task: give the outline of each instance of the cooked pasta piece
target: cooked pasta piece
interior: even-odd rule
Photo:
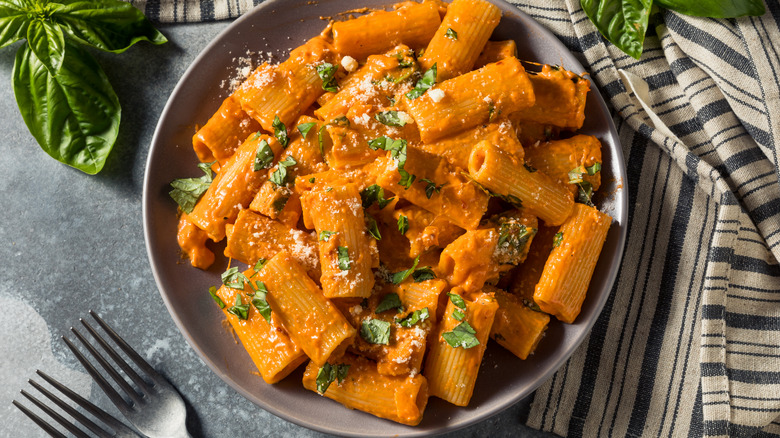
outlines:
[[[376,416],[412,426],[419,424],[428,401],[428,385],[426,379],[421,374],[401,376],[391,376],[379,374],[374,363],[365,358],[347,354],[337,361],[331,363],[346,375],[342,378],[334,377],[322,394],[350,408],[370,413]],[[318,382],[327,380],[328,371],[311,361],[306,368],[303,379],[303,386],[307,389],[318,392]]]
[[[281,324],[292,339],[315,364],[322,365],[331,358],[335,359],[341,356],[352,342],[356,332],[336,307],[322,295],[322,291],[306,273],[302,266],[286,251],[282,251],[266,263],[263,269],[265,284],[268,290],[267,300],[272,310],[278,317]]]
[[[544,334],[550,319],[549,315],[540,311],[533,310],[519,298],[512,294],[497,288],[488,289],[493,292],[498,305],[494,321],[491,330],[490,337],[521,359],[525,359],[533,353]]]
[[[516,116],[519,120],[552,125],[562,128],[574,130],[581,128],[584,122],[586,97],[590,89],[589,81],[578,75],[555,66],[544,65],[540,73],[529,75],[536,98],[534,106],[518,110]]]
[[[177,241],[182,251],[187,257],[194,268],[206,269],[213,264],[215,257],[213,252],[205,246],[208,239],[207,233],[199,228],[190,220],[186,213],[182,213],[178,222]]]
[[[517,56],[517,47],[514,40],[505,40],[501,41],[488,41],[476,61],[474,67],[476,69],[480,68],[488,64],[499,61],[506,58]]]
[[[464,232],[464,230],[445,217],[436,215],[422,208],[412,205],[407,207],[396,209],[393,214],[394,219],[396,224],[401,219],[402,215],[408,222],[409,226],[407,231],[403,234],[410,242],[409,256],[414,258],[431,249],[437,247],[442,248],[448,245]]]
[[[498,7],[484,0],[455,0],[448,6],[446,14],[440,26],[426,48],[425,53],[419,60],[423,70],[429,70],[435,63],[437,66],[437,81],[443,81],[461,75],[471,70],[493,31],[500,21],[501,12]]]
[[[478,293],[471,302],[459,295],[463,308],[455,305],[452,298],[447,304],[442,321],[438,329],[436,342],[431,346],[426,361],[424,375],[428,379],[430,395],[438,397],[458,406],[466,406],[471,398],[482,359],[498,305],[492,295],[487,293]],[[457,293],[459,288],[454,288],[452,293]]]
[[[580,311],[592,276],[611,223],[610,216],[584,204],[576,204],[572,215],[561,227],[557,234],[553,249],[548,258],[545,267],[534,294],[534,300],[542,310],[555,316],[560,320],[567,323],[573,323]]]
[[[216,295],[224,304],[222,310],[231,326],[260,372],[261,376],[266,383],[275,383],[283,379],[304,362],[308,359],[303,352],[290,338],[281,326],[277,316],[271,311],[270,322],[251,304],[255,290],[244,281],[242,289],[235,289],[223,285],[216,291]],[[237,300],[237,296],[241,296],[241,303],[246,306],[246,318],[241,318],[235,313],[230,313],[230,308]],[[263,276],[258,276],[253,269],[248,269],[242,274],[253,282],[266,280]]]
[[[205,125],[198,130],[192,139],[194,149],[200,161],[207,162],[217,161],[222,165],[230,157],[247,137],[260,129],[260,125],[245,113],[236,99],[231,93],[223,102],[215,114],[209,119]]]
[[[478,182],[494,193],[509,199],[513,203],[521,202],[523,207],[528,209],[549,225],[561,225],[571,213],[574,203],[572,193],[564,186],[554,181],[542,172],[527,168],[520,163],[514,162],[509,155],[504,154],[495,146],[486,141],[482,141],[473,149],[469,164],[469,174]]]
[[[284,186],[280,186],[270,181],[266,181],[255,196],[249,206],[250,210],[257,212],[291,227],[295,227],[302,213],[299,195],[292,190]]]
[[[524,157],[524,150],[516,135],[511,122],[505,119],[499,119],[486,124],[482,124],[472,129],[455,134],[430,143],[422,143],[418,145],[419,149],[444,158],[453,166],[460,169],[467,170],[470,155],[475,145],[483,140],[499,146],[501,150],[520,163]]]
[[[527,259],[513,271],[509,289],[511,293],[523,299],[531,306],[535,306],[533,299],[536,286],[540,279],[547,259],[553,247],[554,239],[559,227],[539,226],[536,234],[530,245]]]
[[[533,145],[527,148],[526,162],[531,166],[541,171],[559,183],[566,185],[575,195],[579,190],[577,184],[570,184],[571,179],[569,174],[576,169],[582,168],[580,175],[583,181],[590,185],[594,191],[600,187],[601,177],[600,167],[602,162],[601,143],[596,137],[588,135],[576,135],[571,138],[546,142]]]

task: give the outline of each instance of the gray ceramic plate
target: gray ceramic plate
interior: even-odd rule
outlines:
[[[459,408],[431,397],[421,425],[408,427],[345,408],[302,387],[300,369],[277,385],[267,385],[253,373],[254,366],[246,353],[221,326],[223,315],[207,292],[208,287],[220,283],[220,275],[227,263],[222,258],[208,271],[204,272],[182,263],[176,239],[176,204],[167,196],[172,179],[200,175],[191,145],[195,123],[203,124],[213,114],[228,92],[218,85],[235,74],[237,58],[251,52],[273,52],[278,59],[284,59],[290,48],[319,33],[326,23],[318,17],[336,16],[339,12],[364,6],[378,7],[393,0],[290,0],[271,0],[263,3],[228,27],[198,56],[177,85],[160,118],[149,153],[144,189],[144,227],[149,258],[159,290],[171,315],[185,337],[207,365],[230,386],[267,411],[297,424],[320,431],[348,436],[423,436],[457,429],[488,418],[527,396],[557,370],[587,335],[608,297],[618,271],[626,235],[627,201],[625,169],[616,131],[605,103],[594,86],[589,96],[583,132],[597,136],[603,143],[603,193],[608,194],[600,205],[614,220],[581,313],[574,325],[552,322],[535,355],[523,362],[492,342],[487,350],[473,397],[468,408]],[[574,72],[585,72],[584,68],[551,33],[512,5],[498,1],[504,15],[492,38],[517,40],[520,59],[561,65]]]

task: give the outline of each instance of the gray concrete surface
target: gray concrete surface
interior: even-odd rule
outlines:
[[[218,23],[161,26],[171,43],[161,46],[140,44],[121,55],[97,54],[120,99],[124,111],[119,138],[104,170],[98,176],[88,176],[48,158],[28,132],[16,106],[11,81],[14,56],[18,43],[0,50],[0,203],[3,213],[0,222],[0,332],[0,437],[37,437],[45,434],[10,404],[22,388],[31,389],[26,382],[39,368],[58,378],[105,409],[120,416],[59,339],[92,308],[102,315],[143,355],[182,392],[189,407],[188,429],[194,437],[278,436],[283,437],[317,437],[322,435],[282,420],[249,403],[210,372],[178,332],[157,291],[146,256],[141,215],[142,185],[146,158],[156,121],[177,81],[200,50],[229,23]],[[530,400],[525,400],[492,418],[448,436],[544,436],[521,425]]]

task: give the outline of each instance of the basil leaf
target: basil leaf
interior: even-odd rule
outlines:
[[[536,233],[536,229],[532,227],[527,227],[523,224],[511,221],[507,221],[499,225],[498,232],[499,236],[496,251],[494,255],[495,260],[502,264],[508,263],[513,264],[519,264],[521,256],[525,251],[529,241]]]
[[[542,311],[541,309],[536,302],[531,299],[522,298],[524,299],[522,301],[524,305],[532,310],[539,312],[543,312]]]
[[[401,214],[397,220],[397,224],[399,232],[403,235],[408,231],[409,225],[408,219],[405,215]]]
[[[289,139],[286,126],[282,123],[277,114],[272,122],[272,126],[274,130],[274,134],[275,138],[279,141],[283,148],[287,147],[289,143]]]
[[[581,166],[568,171],[569,184],[577,184],[583,182],[583,174],[587,172],[583,166]]]
[[[330,363],[325,363],[319,370],[316,379],[317,392],[321,394],[325,393],[332,382],[337,380],[340,385],[347,376],[350,365],[344,364],[331,365]]]
[[[2,0],[0,3],[0,48],[4,47],[12,43],[20,40],[26,38],[28,26],[30,22],[28,16],[31,12],[32,3],[28,0]]]
[[[389,343],[390,332],[391,330],[391,325],[389,322],[377,319],[372,319],[370,318],[362,321],[360,332],[361,337],[369,343],[385,345]]]
[[[304,140],[305,139],[306,139],[308,133],[311,129],[312,127],[316,126],[316,122],[310,122],[308,123],[304,123],[297,126],[298,131],[300,132]]]
[[[382,187],[376,184],[374,184],[362,190],[360,194],[362,202],[362,206],[366,208],[370,207],[374,202],[376,202],[380,210],[389,204],[394,198],[385,199],[384,191]]]
[[[424,73],[422,77],[417,82],[414,88],[410,91],[405,94],[409,100],[413,100],[419,97],[424,93],[436,83],[437,69],[437,65],[435,62],[432,67]]]
[[[331,238],[330,237],[338,233],[331,231],[324,230],[320,232],[319,236],[319,240],[322,241],[327,241]]]
[[[337,126],[349,127],[350,125],[349,119],[344,115],[337,117],[328,124],[332,125]]]
[[[338,91],[338,85],[335,79],[335,74],[338,68],[338,67],[332,64],[324,62],[316,66],[316,70],[319,76],[322,81],[322,87],[325,91],[334,92]]]
[[[458,36],[457,32],[452,29],[453,28],[448,28],[446,32],[445,33],[445,37],[449,38],[453,40],[458,40]]]
[[[765,14],[765,9],[763,1],[759,0],[746,0],[734,1],[712,0],[656,0],[656,4],[686,15],[715,18],[733,18],[745,16],[759,16]]]
[[[257,310],[264,318],[267,322],[271,323],[271,309],[266,299],[266,296],[268,292],[267,288],[263,282],[257,281],[254,295],[251,302]]]
[[[450,299],[450,300],[455,306],[465,310],[468,307],[462,297],[457,294],[451,293],[447,293],[447,295]]]
[[[385,125],[397,127],[404,127],[407,122],[399,117],[398,111],[383,111],[375,114],[374,117],[376,120]]]
[[[553,248],[557,248],[562,243],[563,237],[563,233],[561,232],[557,232],[554,236],[553,244]]]
[[[27,40],[30,48],[38,59],[44,64],[51,74],[56,74],[62,64],[65,53],[65,38],[62,29],[57,25],[49,21],[40,19],[34,19],[29,24],[27,30]]]
[[[415,283],[421,282],[437,278],[435,274],[430,267],[424,267],[418,269],[413,272],[412,276]]]
[[[376,221],[373,216],[372,216],[366,212],[365,215],[365,221],[368,233],[376,240],[381,240],[382,236],[378,228],[378,225]]]
[[[397,285],[401,283],[409,277],[413,273],[419,262],[419,256],[417,256],[414,261],[412,267],[406,270],[397,272],[392,275],[391,280],[393,284]]]
[[[288,173],[286,168],[293,166],[297,164],[296,160],[292,156],[288,156],[277,164],[277,169],[270,175],[269,180],[278,186],[282,186],[286,185]]]
[[[460,347],[466,349],[474,347],[480,344],[476,336],[476,332],[467,321],[463,321],[451,331],[442,334],[442,338],[451,346],[455,348]]]
[[[259,144],[254,163],[253,169],[255,172],[264,169],[269,168],[273,162],[274,158],[275,158],[274,153],[267,141],[264,139]]]
[[[62,2],[62,7],[58,8],[52,15],[52,20],[60,24],[68,35],[85,44],[98,49],[115,53],[121,53],[139,41],[148,41],[154,44],[161,44],[167,42],[166,38],[155,28],[142,12],[126,2],[118,0],[101,0],[79,1],[68,0]]]
[[[444,184],[440,185],[436,185],[436,183],[429,179],[424,178],[419,181],[426,183],[425,193],[427,198],[430,199],[434,193],[439,193],[444,185]]]
[[[351,263],[349,258],[348,247],[339,246],[337,247],[338,261],[338,265],[339,269],[343,271],[345,270],[349,270],[351,266]]]
[[[397,312],[403,312],[403,305],[397,293],[388,293],[382,300],[378,305],[374,313],[377,314],[384,312],[391,309],[396,309]]]
[[[398,171],[401,176],[401,178],[398,183],[400,185],[407,189],[412,185],[416,177],[415,175],[409,173],[405,170],[399,165]]]
[[[214,285],[209,288],[209,293],[214,300],[219,306],[219,307],[223,309],[227,306],[226,305],[217,294],[217,289]]]
[[[590,20],[603,36],[624,52],[636,59],[641,57],[644,39],[648,24],[652,0],[580,0],[581,6]]]
[[[452,317],[458,321],[462,321],[465,317],[465,314],[459,310],[457,309],[455,309],[452,314]]]
[[[227,270],[221,274],[221,279],[223,284],[227,287],[240,290],[244,290],[244,283],[249,281],[243,273],[239,271],[237,267],[232,267]]]
[[[588,167],[585,168],[588,175],[592,176],[599,172],[601,172],[600,171],[602,167],[600,162],[595,162],[592,166]]]
[[[419,310],[416,310],[403,319],[395,319],[395,322],[404,327],[409,328],[418,323],[421,322],[430,317],[430,313],[427,307]]]
[[[191,213],[200,197],[206,192],[212,181],[212,174],[210,165],[214,163],[201,163],[197,165],[206,174],[198,178],[187,178],[174,180],[171,185],[174,189],[168,193],[177,203],[182,210],[187,214]]]
[[[239,294],[236,295],[235,304],[227,309],[228,312],[238,317],[239,320],[247,320],[248,316],[249,304],[243,304],[240,292]]]
[[[66,43],[66,55],[58,72],[53,75],[35,55],[29,45],[25,44],[17,51],[13,74],[13,86],[20,112],[28,128],[44,151],[57,160],[89,174],[95,174],[103,168],[107,157],[117,139],[121,110],[118,99],[105,74],[92,55],[71,43]]]
[[[262,258],[258,260],[253,267],[253,269],[255,272],[255,274],[261,270],[262,270],[266,263],[267,263],[267,259],[263,258]]]

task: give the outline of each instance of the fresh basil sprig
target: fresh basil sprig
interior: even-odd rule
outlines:
[[[118,135],[121,113],[119,101],[105,73],[91,54],[82,47],[88,46],[109,52],[121,53],[137,42],[144,40],[157,44],[165,43],[167,39],[157,31],[138,9],[121,0],[62,1],[40,0],[0,0],[0,48],[26,38],[27,43],[18,48],[12,76],[14,91],[20,112],[30,132],[45,152],[55,159],[89,174],[96,174],[102,169]]]

